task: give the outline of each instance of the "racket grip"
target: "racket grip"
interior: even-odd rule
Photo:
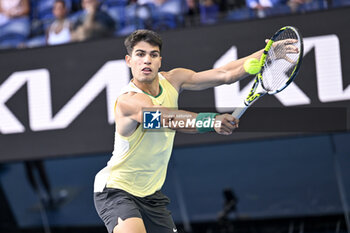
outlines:
[[[239,107],[237,108],[232,112],[232,116],[236,118],[237,119],[239,119],[244,113],[248,107],[249,106],[243,106],[245,107]]]

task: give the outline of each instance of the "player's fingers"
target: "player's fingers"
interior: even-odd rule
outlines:
[[[237,124],[233,122],[225,120],[222,122],[222,127],[228,130],[232,130],[231,131],[235,129],[236,127],[237,129]]]
[[[240,120],[234,117],[230,114],[226,114],[225,116],[225,120],[226,120],[232,124],[234,125],[238,125],[239,121]]]
[[[296,39],[287,39],[283,41],[285,42],[284,43],[285,45],[297,43],[299,41]]]
[[[291,59],[287,56],[284,56],[284,59],[290,63],[293,64],[297,62]]]
[[[224,125],[222,125],[222,132],[226,135],[232,134],[233,129],[231,129],[228,127]]]
[[[228,135],[232,134],[232,131],[238,127],[239,120],[235,118],[230,114],[224,114],[217,117],[216,120],[218,120],[221,122],[220,127],[215,128],[215,131],[220,134],[224,135]]]
[[[233,129],[229,129],[226,125],[222,123],[220,127],[215,129],[217,133],[224,135],[228,135],[232,133]]]
[[[298,47],[292,45],[288,45],[284,48],[286,48],[286,52],[289,53],[298,53],[299,51]]]
[[[215,128],[215,131],[220,134],[224,135],[228,135],[232,134],[232,132],[235,128],[232,124],[228,123],[224,118],[221,122],[220,127]]]
[[[223,120],[222,125],[226,128],[232,132],[235,129],[239,127],[239,120],[236,119],[230,115],[230,116]]]

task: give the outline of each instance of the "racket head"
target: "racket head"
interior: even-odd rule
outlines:
[[[276,32],[271,38],[268,42],[265,47],[264,52],[260,60],[261,70],[258,77],[264,90],[269,94],[275,94],[281,91],[287,87],[294,79],[298,73],[302,62],[303,52],[303,39],[298,29],[294,27],[290,26],[285,26]],[[291,46],[297,47],[297,52],[290,52]]]

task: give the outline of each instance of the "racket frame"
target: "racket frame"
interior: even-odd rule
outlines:
[[[303,39],[297,28],[290,26],[285,26],[278,30],[271,38],[267,43],[264,49],[263,53],[260,58],[260,64],[261,68],[260,72],[256,75],[255,80],[251,89],[248,95],[244,100],[244,105],[239,107],[234,110],[232,114],[235,118],[239,119],[241,117],[248,107],[250,107],[254,102],[267,93],[270,95],[272,95],[282,91],[292,82],[299,71],[302,62],[303,54]],[[294,31],[298,37],[298,39],[300,46],[299,52],[300,56],[298,58],[297,63],[293,70],[292,74],[287,81],[283,87],[275,91],[269,91],[264,87],[263,82],[263,77],[262,75],[264,71],[264,65],[266,61],[268,52],[269,52],[276,38],[286,29],[290,29]]]

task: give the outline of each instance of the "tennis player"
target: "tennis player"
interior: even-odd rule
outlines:
[[[231,84],[249,75],[242,66],[248,58],[260,58],[262,50],[254,53],[249,56],[229,63],[219,68],[198,72],[182,68],[177,68],[167,72],[159,72],[162,60],[161,52],[162,41],[159,35],[152,31],[146,30],[137,30],[125,39],[125,46],[128,53],[125,58],[127,64],[131,69],[133,77],[129,84],[123,89],[116,102],[115,109],[115,120],[116,126],[114,152],[106,167],[95,176],[94,193],[94,198],[96,210],[110,233],[172,233],[177,231],[170,212],[166,209],[170,200],[160,191],[165,180],[168,164],[173,146],[175,131],[179,131],[191,133],[202,133],[212,131],[222,135],[230,135],[238,125],[238,121],[231,114],[199,113],[190,112],[177,109],[178,95],[184,90],[202,90],[224,84]],[[153,108],[155,119],[161,116],[165,120],[161,122],[162,126],[171,128],[173,130],[160,130],[156,132],[143,129],[143,110]],[[176,123],[186,120],[197,123],[183,127]],[[210,120],[210,124],[204,123]]]

